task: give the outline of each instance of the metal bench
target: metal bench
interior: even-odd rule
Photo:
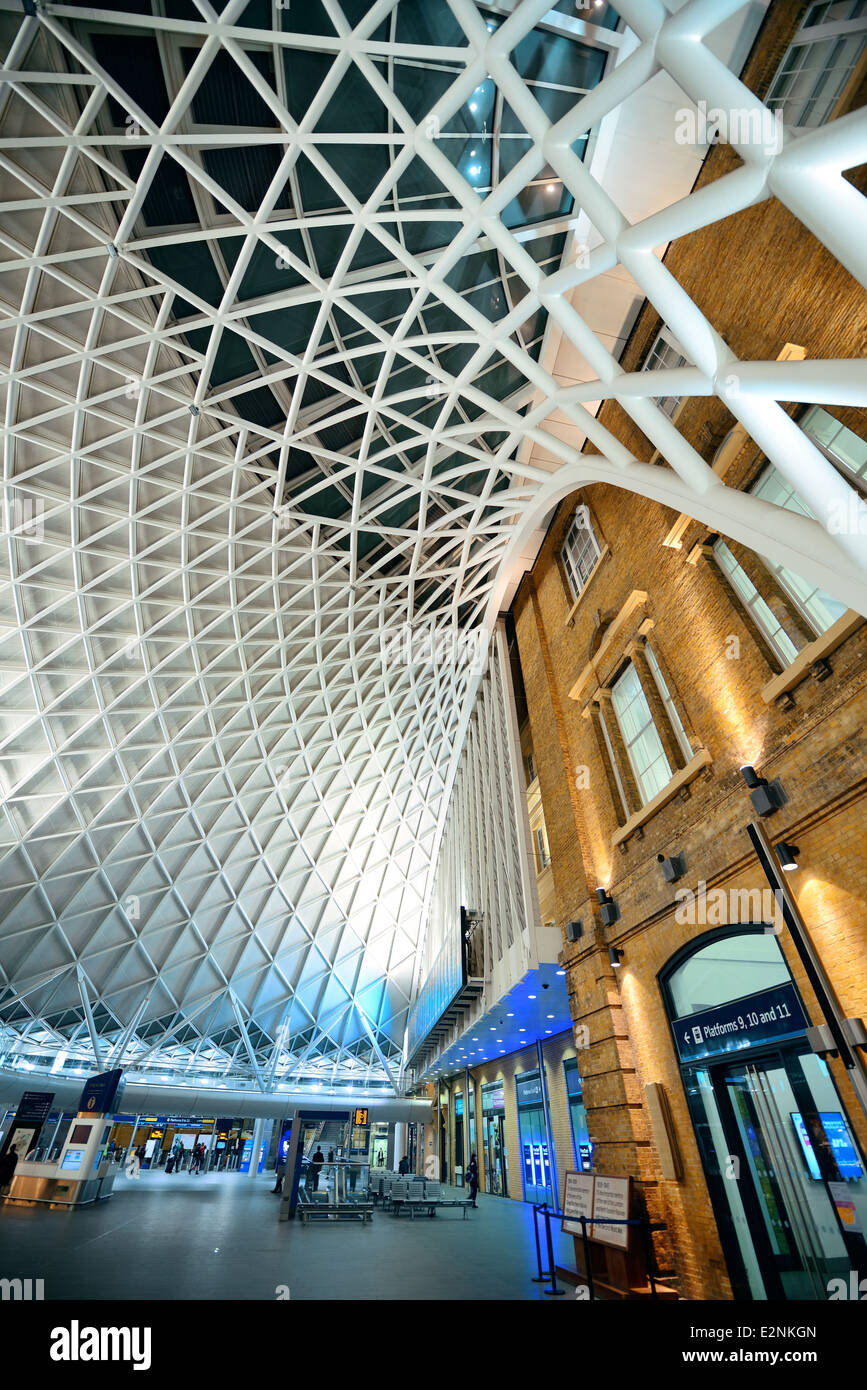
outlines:
[[[303,1224],[309,1221],[341,1220],[372,1221],[373,1202],[357,1201],[337,1205],[325,1200],[314,1199],[304,1188],[300,1188],[298,1194],[298,1204],[297,1211]]]
[[[415,1184],[408,1184],[406,1192],[392,1193],[391,1208],[394,1215],[399,1216],[402,1210],[409,1211],[412,1220],[418,1212],[422,1212],[431,1218],[435,1217],[439,1208],[454,1208],[461,1209],[465,1220],[472,1203],[469,1198],[452,1198],[443,1196],[441,1185],[437,1182],[425,1182],[423,1192],[414,1191]]]

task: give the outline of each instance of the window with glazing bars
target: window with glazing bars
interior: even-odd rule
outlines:
[[[818,127],[828,121],[867,45],[867,0],[839,0],[835,3],[813,4],[806,12],[801,28],[786,53],[768,92],[766,104],[771,110],[781,110],[784,123],[795,128]]]
[[[658,334],[651,347],[643,366],[642,370],[647,371],[674,369],[691,364],[674,338],[667,329],[663,328]],[[678,395],[654,398],[662,410],[671,418],[674,414],[683,397]]]
[[[601,550],[586,506],[578,506],[565,540],[562,551],[562,561],[566,572],[573,597],[577,599],[584,588],[601,554]]]
[[[630,663],[612,687],[612,708],[617,719],[638,789],[644,804],[652,800],[671,780],[672,772],[646,697],[634,666]]]

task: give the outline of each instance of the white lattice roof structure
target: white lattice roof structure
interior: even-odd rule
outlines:
[[[0,280],[4,407],[0,742],[0,1017],[6,1056],[119,1064],[135,1073],[253,1084],[396,1084],[439,837],[488,635],[530,536],[558,500],[586,481],[605,480],[700,518],[867,612],[864,536],[833,524],[857,498],[777,402],[867,402],[863,363],[740,363],[655,254],[669,240],[775,195],[865,284],[867,231],[864,200],[842,173],[867,157],[866,117],[858,112],[772,149],[734,140],[744,164],[705,189],[632,224],[591,171],[593,133],[627,100],[666,72],[692,102],[764,111],[712,50],[708,37],[743,7],[737,0],[691,0],[673,16],[663,0],[620,0],[630,44],[611,10],[537,0],[482,6],[471,0],[228,0],[131,0],[116,9],[3,0],[0,153],[3,187]],[[814,513],[803,517],[727,488],[653,400],[671,393],[720,396]],[[576,306],[579,289],[619,266],[654,303],[696,365],[628,376]],[[661,454],[658,466],[634,460],[586,407],[614,396]],[[588,384],[563,384],[547,369],[544,348],[552,332],[572,341],[596,374]],[[418,661],[414,643],[430,629],[456,637],[457,658]],[[575,443],[545,428],[555,410],[575,424]],[[540,442],[557,464],[529,461]]]

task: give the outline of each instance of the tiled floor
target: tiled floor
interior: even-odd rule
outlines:
[[[530,1277],[536,1272],[531,1208],[521,1203],[480,1195],[478,1208],[464,1220],[460,1211],[442,1212],[436,1218],[396,1219],[378,1210],[370,1223],[278,1223],[279,1198],[271,1193],[273,1174],[252,1180],[239,1174],[176,1176],[159,1171],[132,1182],[119,1173],[112,1199],[77,1213],[6,1205],[0,1211],[0,1277],[44,1278],[46,1299],[275,1299],[277,1285],[288,1285],[291,1299],[536,1300],[545,1297]],[[571,1240],[555,1231],[557,1262],[573,1265]],[[571,1289],[564,1298],[544,1300],[556,1304],[572,1302]]]

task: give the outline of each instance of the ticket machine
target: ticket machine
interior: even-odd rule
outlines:
[[[57,1160],[52,1162],[19,1161],[9,1194],[13,1202],[48,1204],[54,1207],[72,1208],[87,1205],[111,1196],[116,1166],[106,1156],[112,1122],[111,1115],[121,1089],[122,1071],[114,1070],[90,1079],[82,1090],[77,1114],[71,1123]]]

